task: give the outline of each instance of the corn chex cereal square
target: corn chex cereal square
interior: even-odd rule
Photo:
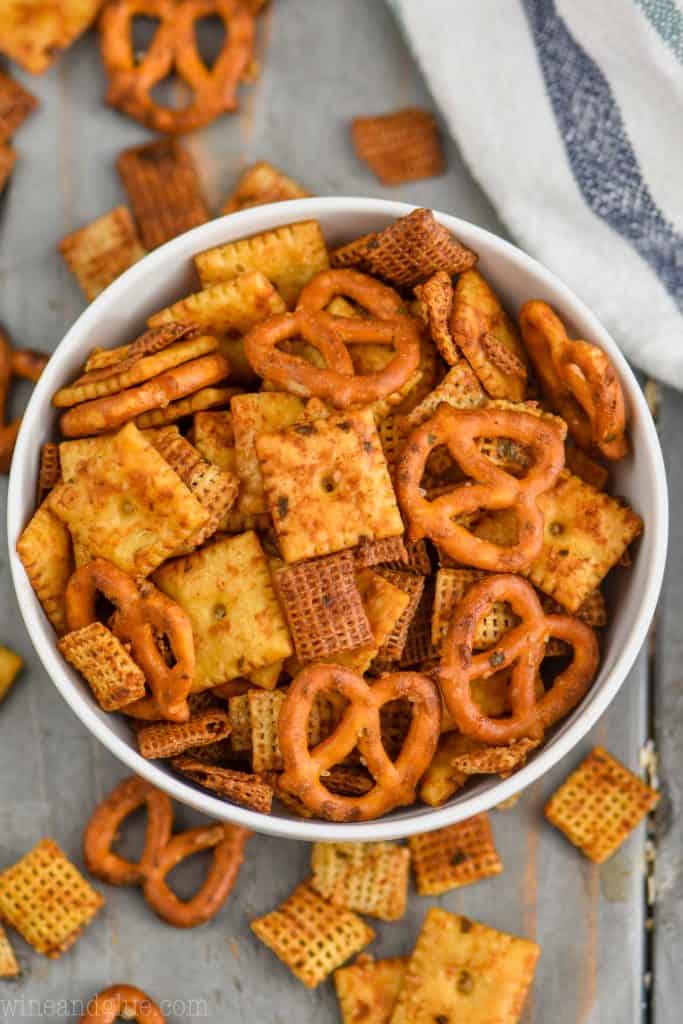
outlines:
[[[398,957],[376,961],[368,955],[362,954],[350,965],[339,969],[335,972],[334,981],[343,1024],[389,1024],[399,991],[404,978],[408,957]]]
[[[314,843],[312,854],[312,873],[311,885],[326,899],[335,905],[389,921],[398,920],[405,914],[410,860],[409,848],[392,843],[351,843]]]
[[[404,979],[390,1024],[420,1024],[465,1021],[470,1024],[518,1024],[528,990],[532,982],[541,948],[534,942],[519,938],[438,908],[432,908],[427,913],[413,953],[407,966]]]
[[[550,822],[562,831],[573,844],[579,847],[586,856],[596,863],[603,863],[617,850],[632,831],[659,800],[659,794],[631,772],[599,745],[588,756],[553,795],[546,806],[545,815]]]
[[[409,844],[418,892],[422,895],[437,895],[502,872],[503,867],[496,849],[488,816],[484,813],[459,823],[421,835],[414,835],[409,838]]]
[[[155,575],[156,584],[186,611],[192,624],[195,643],[196,663],[193,690],[198,691],[218,685],[290,655],[292,651],[288,628],[273,589],[268,563],[255,532],[249,531],[235,536],[224,537],[187,556],[167,563]]]
[[[57,645],[64,656],[85,678],[92,690],[100,706],[106,711],[117,710],[145,696],[145,675],[133,660],[121,641],[100,622],[94,622],[80,629],[66,634]]]
[[[146,254],[142,246],[128,209],[124,206],[119,206],[103,216],[64,237],[59,245],[59,250],[89,302],[103,291],[113,280]]]
[[[284,559],[291,562],[332,553],[358,544],[363,538],[376,539],[402,535],[404,529],[371,410],[365,409],[297,424],[283,431],[257,436],[255,443],[264,483],[265,493]]]
[[[48,496],[48,506],[69,528],[74,542],[95,556],[107,559],[129,574],[147,576],[165,560],[179,550],[185,541],[209,520],[208,513],[162,456],[133,424],[129,423],[116,434],[65,442],[59,446],[63,480]]]
[[[20,860],[0,874],[0,915],[38,952],[56,959],[71,946],[104,903],[103,897],[93,889],[52,839],[44,838]]]
[[[374,932],[361,918],[351,911],[333,906],[321,898],[309,884],[303,883],[276,910],[251,922],[252,929],[259,939],[266,944],[307,987],[314,988],[353,954],[358,952],[374,938]]]

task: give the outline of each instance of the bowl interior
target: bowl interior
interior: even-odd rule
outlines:
[[[632,568],[618,571],[620,579],[610,592],[610,619],[599,676],[581,705],[553,730],[523,769],[504,781],[494,777],[481,777],[439,809],[418,805],[396,811],[375,822],[340,825],[294,818],[280,805],[268,817],[222,801],[177,778],[164,766],[141,758],[123,718],[100,711],[85,684],[58,654],[53,634],[15,552],[16,539],[33,512],[40,445],[55,436],[56,416],[50,396],[77,373],[93,346],[110,347],[127,342],[142,330],[147,316],[198,287],[191,256],[205,248],[294,221],[317,217],[331,247],[382,227],[412,209],[403,203],[346,198],[303,200],[256,208],[209,222],[164,245],[126,272],[90,305],[63,339],[34,391],[23,421],[12,466],[8,502],[8,533],[11,567],[20,607],[30,635],[48,673],[81,720],[106,746],[132,769],[174,797],[215,818],[238,822],[258,831],[301,839],[381,839],[422,832],[464,819],[507,798],[544,773],[581,739],[614,697],[642,645],[660,590],[667,540],[667,491],[659,441],[639,386],[615,343],[581,301],[551,273],[512,245],[464,221],[438,213],[437,218],[480,255],[479,266],[514,316],[524,300],[541,298],[555,307],[575,337],[584,337],[608,351],[620,374],[628,408],[633,453],[616,465],[611,478],[611,493],[624,495],[645,520],[645,534],[639,542]]]

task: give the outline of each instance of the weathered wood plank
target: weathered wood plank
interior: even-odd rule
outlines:
[[[271,159],[318,194],[386,195],[441,208],[501,232],[496,215],[462,164],[455,145],[447,140],[448,172],[440,178],[387,190],[354,158],[347,128],[352,116],[431,102],[386,6],[361,0],[277,0],[261,31],[265,59],[261,81],[244,95],[243,110],[187,141],[197,157],[208,197],[216,209],[242,167],[257,159]],[[412,896],[404,923],[380,926],[373,950],[378,957],[410,950],[426,908],[434,902],[540,941],[543,951],[534,998],[525,1015],[525,1023],[639,1022],[642,928],[641,880],[642,830],[628,842],[617,860],[598,872],[542,820],[544,800],[590,746],[590,741],[523,797],[515,809],[493,814],[495,834],[505,866],[504,875],[434,901]],[[264,1024],[289,1021],[322,1024],[338,1020],[330,985],[310,994],[250,935],[248,919],[275,906],[307,872],[308,847],[256,836],[233,899],[214,922],[188,935],[161,924],[147,909],[138,891],[105,887],[108,905],[74,952],[55,964],[41,959],[16,941],[26,972],[16,984],[0,983],[0,999],[83,999],[115,978],[131,980],[161,999],[179,1000],[168,1016],[172,1021],[249,1019]],[[94,40],[90,35],[42,79],[23,79],[43,98],[43,110],[26,124],[17,140],[23,159],[0,209],[0,313],[18,339],[35,346],[53,347],[83,306],[80,293],[53,250],[61,235],[124,200],[113,165],[117,152],[148,137],[139,125],[101,106],[104,84]],[[41,670],[18,616],[6,565],[1,566],[0,640],[14,645],[28,661],[23,677],[0,711],[0,866],[12,861],[43,834],[52,833],[80,864],[80,837],[88,811],[122,774],[122,769],[82,728]],[[597,737],[632,767],[645,734],[646,666],[643,656],[597,731]],[[199,877],[198,864],[183,868],[182,886]],[[179,827],[197,821],[189,811],[178,809]]]

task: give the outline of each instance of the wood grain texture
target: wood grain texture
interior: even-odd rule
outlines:
[[[404,922],[380,925],[372,951],[379,957],[410,951],[426,908],[435,903],[540,941],[543,949],[533,996],[524,1017],[525,1024],[595,1024],[605,1021],[633,1024],[641,1019],[641,976],[643,968],[642,827],[602,869],[591,865],[542,818],[543,803],[595,741],[635,768],[647,721],[647,663],[642,655],[626,684],[593,735],[544,781],[533,786],[513,810],[493,813],[493,827],[505,867],[503,875],[434,900],[412,895]],[[388,10],[377,0],[275,0],[260,29],[264,73],[256,86],[244,91],[242,109],[186,141],[196,156],[209,203],[217,209],[243,167],[259,158],[274,162],[316,194],[383,195],[440,208],[504,234],[493,210],[465,168],[453,142],[445,140],[448,170],[442,177],[387,190],[354,158],[348,128],[352,116],[432,103]],[[57,963],[43,960],[16,939],[24,973],[17,983],[0,983],[0,1000],[85,999],[111,981],[129,980],[160,1000],[177,1000],[168,1017],[174,1023],[194,1021],[325,1024],[339,1020],[331,985],[307,992],[251,933],[247,922],[282,900],[308,872],[308,846],[256,836],[232,898],[215,920],[188,935],[163,925],[148,910],[137,890],[103,887],[108,905],[74,950]],[[46,76],[26,81],[43,103],[16,138],[21,160],[0,206],[0,316],[22,344],[52,349],[82,309],[84,300],[54,249],[62,236],[124,200],[113,164],[119,150],[149,138],[140,126],[101,105],[105,85],[92,33],[78,43]],[[43,834],[53,834],[80,866],[80,837],[88,812],[124,772],[85,730],[44,675],[19,617],[4,558],[0,594],[0,641],[17,648],[27,667],[0,711],[0,867],[13,861]],[[668,583],[672,603],[665,615],[669,691],[657,704],[667,739],[662,749],[669,778],[682,763],[680,686],[681,639],[677,624],[680,571]],[[677,981],[674,936],[681,933],[681,870],[673,831],[665,838],[661,869],[668,872],[679,909],[662,912],[661,970],[665,983],[657,1024],[674,1024],[666,995]],[[180,891],[187,891],[203,865],[191,861],[178,871]],[[683,425],[683,405],[671,399],[680,421],[671,420],[671,446]],[[198,816],[179,808],[178,825],[195,824]],[[680,790],[670,795],[680,811]]]

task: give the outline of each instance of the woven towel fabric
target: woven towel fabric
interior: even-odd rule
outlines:
[[[471,170],[496,207],[515,241],[565,280],[596,313],[635,365],[668,383],[683,389],[683,0],[481,0],[390,0],[446,121]]]

